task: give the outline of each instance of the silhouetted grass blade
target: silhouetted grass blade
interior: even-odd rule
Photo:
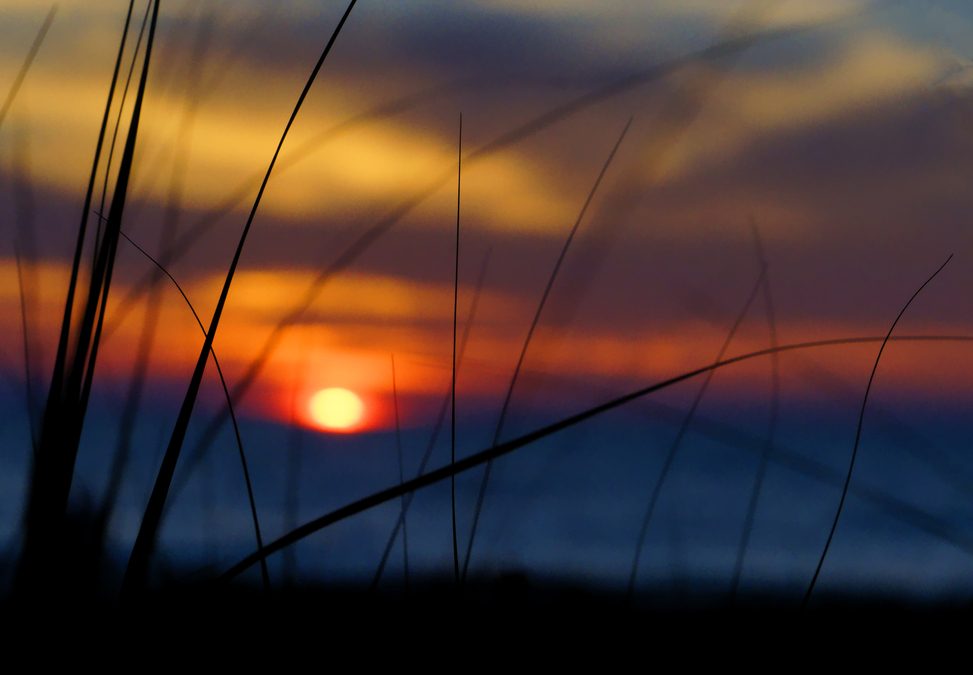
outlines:
[[[931,282],[953,257],[952,253],[943,264],[919,288],[904,306],[894,321],[881,345],[874,364],[863,399],[857,427],[855,440],[847,474],[833,523],[814,574],[801,604],[801,610],[805,609],[813,591],[834,535],[848,490],[854,466],[860,439],[866,404],[872,383],[885,346],[888,343],[895,326],[911,303],[925,287]]]

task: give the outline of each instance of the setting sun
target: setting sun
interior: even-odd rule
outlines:
[[[345,429],[355,424],[361,417],[363,410],[362,400],[354,393],[344,388],[328,388],[318,392],[311,398],[309,406],[311,414],[314,420],[324,427],[330,429]]]

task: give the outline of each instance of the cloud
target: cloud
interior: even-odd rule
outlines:
[[[757,140],[836,122],[842,119],[924,91],[924,85],[944,69],[945,62],[938,51],[910,44],[882,32],[856,36],[854,41],[824,64],[788,71],[733,72],[717,89],[702,114],[660,168],[656,179],[672,181],[700,168],[727,161]]]

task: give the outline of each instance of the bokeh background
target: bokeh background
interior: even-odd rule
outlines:
[[[617,396],[713,362],[766,265],[766,280],[729,344],[726,357],[811,340],[884,335],[907,300],[952,253],[955,257],[901,317],[895,335],[972,335],[973,9],[963,2],[755,1],[360,1],[340,35],[287,139],[250,234],[215,343],[249,453],[265,539],[398,480],[391,360],[394,354],[405,477],[415,476],[451,383],[459,121],[463,117],[457,329],[468,336],[457,376],[457,456],[489,447],[517,359],[559,254],[612,148],[632,120],[568,250],[525,357],[500,438],[504,441]],[[729,589],[760,456],[769,441],[772,449],[744,565],[741,588],[800,602],[834,516],[878,342],[791,351],[779,355],[777,394],[770,356],[718,370],[673,461],[642,550],[637,587],[680,597]],[[259,183],[304,83],[346,6],[338,2],[172,1],[162,3],[123,232],[167,267],[207,324]],[[30,450],[50,372],[83,197],[127,5],[119,0],[63,1],[0,130],[0,356],[4,373],[0,530],[8,562],[15,559]],[[898,341],[886,347],[871,390],[851,492],[820,582],[831,589],[930,598],[967,598],[973,538],[973,462],[969,458],[971,344]],[[472,573],[488,576],[504,569],[614,589],[625,587],[649,495],[702,380],[698,377],[527,448],[497,463],[470,563]],[[135,449],[110,527],[118,565],[123,565],[203,337],[192,313],[170,280],[145,293],[154,266],[134,245],[122,240],[72,500],[78,510],[101,500],[140,348],[151,354],[132,439]],[[224,393],[210,363],[159,548],[158,574],[185,580],[223,570],[255,547],[232,427],[219,423]],[[270,560],[273,580],[371,580],[399,509],[396,501],[323,531]],[[451,574],[452,548],[448,483],[420,492],[408,518],[413,574]],[[50,7],[32,0],[1,0],[0,94],[6,95]],[[309,397],[326,387],[347,387],[365,402],[363,420],[344,434],[322,430],[309,414]],[[465,550],[482,468],[456,479],[460,550]],[[373,227],[387,224],[334,274],[321,276]],[[449,462],[449,415],[428,466]],[[398,547],[384,577],[392,585],[404,572]],[[136,2],[124,74],[145,8]],[[210,427],[220,430],[209,452],[191,453]],[[159,319],[147,333],[150,302],[158,302]]]

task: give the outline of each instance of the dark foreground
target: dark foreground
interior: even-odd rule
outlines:
[[[487,651],[508,648],[514,643],[539,646],[549,640],[573,640],[559,649],[587,649],[599,644],[623,650],[663,639],[679,642],[705,636],[708,640],[757,641],[811,637],[845,641],[862,631],[909,632],[912,639],[944,637],[971,624],[973,605],[968,600],[950,597],[920,598],[871,593],[820,593],[803,612],[798,598],[769,588],[766,593],[741,595],[732,606],[725,593],[663,589],[639,594],[629,603],[626,594],[563,579],[533,579],[519,572],[471,582],[457,593],[452,578],[416,579],[409,586],[376,591],[355,584],[276,587],[268,595],[260,587],[196,585],[156,590],[130,603],[91,598],[49,598],[43,602],[9,599],[2,608],[5,638],[16,645],[17,636],[43,634],[71,636],[88,645],[123,643],[130,646],[162,638],[177,648],[227,649],[260,652],[281,648],[283,654],[312,651],[326,643],[342,649],[367,645],[375,652],[361,653],[364,658],[380,658],[388,644],[408,644],[419,650],[449,648],[480,642]]]

